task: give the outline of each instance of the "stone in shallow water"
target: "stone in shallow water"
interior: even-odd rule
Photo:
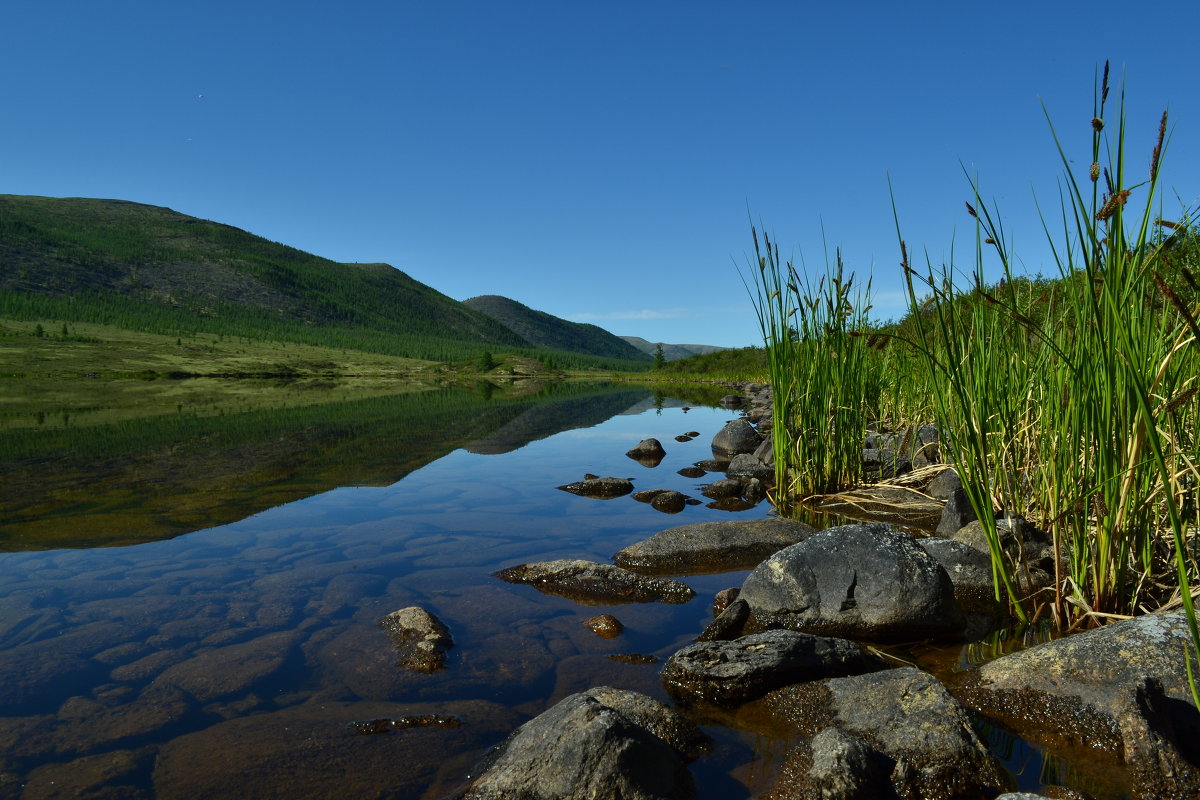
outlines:
[[[733,706],[761,696],[771,690],[794,683],[863,672],[879,666],[874,660],[866,656],[858,645],[848,640],[814,636],[785,630],[772,630],[727,641],[710,641],[693,644],[678,651],[668,659],[662,672],[663,682],[669,692],[681,700],[701,700],[718,705]]]
[[[448,629],[437,617],[419,606],[413,606],[395,611],[380,619],[378,624],[388,632],[400,656],[397,665],[420,672],[431,672],[445,668],[445,651],[454,645]]]
[[[778,518],[767,519],[696,523],[667,529],[617,552],[613,559],[619,566],[650,574],[682,574],[736,570],[756,565],[764,558],[817,532],[806,523]]]
[[[687,602],[696,594],[692,589],[679,581],[657,578],[649,578],[619,567],[580,560],[556,560],[547,562],[523,564],[496,572],[494,576],[509,582],[531,585],[544,593],[567,597],[582,603],[600,604],[638,602],[661,602],[675,604]]]
[[[622,633],[624,629],[623,624],[615,617],[609,614],[601,614],[588,619],[584,622],[590,629],[603,638],[608,639],[614,638]]]
[[[629,479],[612,477],[589,477],[581,481],[557,487],[558,489],[581,496],[599,499],[607,499],[627,495],[633,491],[633,484]]]

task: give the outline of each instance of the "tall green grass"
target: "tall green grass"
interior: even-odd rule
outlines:
[[[838,489],[859,481],[863,477],[862,438],[864,429],[877,412],[883,379],[868,322],[870,282],[856,288],[854,274],[847,275],[839,251],[814,285],[806,271],[781,259],[777,243],[773,244],[765,233],[760,246],[757,228],[751,227],[756,254],[749,281],[743,276],[752,297],[766,349],[773,390],[773,446],[775,459],[777,504],[787,505],[797,498]]]
[[[916,332],[913,342],[924,358],[939,424],[971,502],[988,533],[997,585],[1019,617],[1048,611],[1064,628],[1129,615],[1161,605],[1175,588],[1195,625],[1188,586],[1196,573],[1186,545],[1198,528],[1194,500],[1200,442],[1197,438],[1197,383],[1200,367],[1199,307],[1185,303],[1171,281],[1192,279],[1167,258],[1174,230],[1190,230],[1189,221],[1155,227],[1161,211],[1156,193],[1166,134],[1165,113],[1146,175],[1134,175],[1125,153],[1126,125],[1123,94],[1109,122],[1106,116],[1109,89],[1106,65],[1090,125],[1092,159],[1084,178],[1075,175],[1063,144],[1054,136],[1066,174],[1060,219],[1044,223],[1060,276],[1049,289],[1014,278],[999,211],[983,201],[975,181],[967,208],[975,227],[975,245],[966,289],[954,263],[914,268],[901,236],[902,261]],[[1021,556],[998,539],[995,518],[1001,509],[1026,516],[1051,532],[1059,558],[1053,596],[1031,595],[1023,584]],[[998,286],[986,286],[985,271],[998,268],[1004,278]]]

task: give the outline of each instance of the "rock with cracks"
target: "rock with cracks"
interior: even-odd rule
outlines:
[[[768,556],[815,534],[816,530],[805,523],[779,518],[723,522],[703,522],[669,528],[617,552],[614,556],[615,563],[625,568],[649,574],[687,574],[728,571],[755,566]]]
[[[634,693],[604,687],[569,696],[519,728],[486,759],[486,770],[459,796],[465,800],[672,800],[681,800],[693,794],[693,782],[684,762],[697,752],[696,746],[703,734],[658,701]]]
[[[748,603],[756,620],[765,627],[779,626],[813,634],[882,642],[957,638],[964,629],[965,619],[954,597],[954,586],[943,567],[907,534],[883,524],[832,527],[782,550],[761,563],[746,579],[739,597]]]
[[[556,560],[519,565],[496,572],[494,576],[509,582],[531,585],[543,593],[566,597],[585,604],[604,604],[642,602],[685,603],[696,594],[690,587],[678,581],[644,576],[616,566],[580,560]]]
[[[771,690],[795,683],[860,673],[874,668],[878,663],[864,655],[858,644],[842,639],[814,636],[786,630],[772,630],[727,641],[707,641],[684,647],[669,658],[662,672],[663,683],[671,694],[682,701],[702,700],[719,706],[734,706],[764,695]]]

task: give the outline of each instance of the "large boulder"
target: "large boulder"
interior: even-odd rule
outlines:
[[[954,597],[954,587],[946,571],[907,534],[882,524],[858,524],[830,528],[780,551],[761,563],[746,579],[739,597],[748,603],[756,620],[765,626],[780,626],[808,633],[879,642],[958,638],[966,620]]]
[[[1194,706],[1188,683],[1185,659],[1191,640],[1184,612],[1147,615],[1042,644],[992,661],[968,674],[957,692],[965,702],[1031,740],[1066,749],[1085,747],[1097,755],[1107,752],[1112,760],[1123,760],[1128,770],[1133,797],[1200,797],[1200,714]]]
[[[616,566],[580,560],[565,559],[519,565],[496,572],[494,576],[511,583],[529,584],[544,593],[566,597],[587,604],[602,604],[640,602],[661,602],[675,604],[687,602],[696,594],[690,587],[678,581],[668,579],[647,577]]]
[[[636,694],[602,687],[569,696],[516,730],[487,760],[486,770],[460,795],[465,800],[648,800],[670,800],[690,797],[694,785],[685,763],[700,732],[660,703]]]
[[[648,574],[690,574],[736,570],[756,565],[771,554],[814,535],[816,530],[803,522],[778,518],[723,522],[703,522],[669,528],[617,552],[613,558],[616,565]]]
[[[743,453],[753,453],[762,442],[762,438],[748,420],[742,419],[736,419],[726,424],[714,437],[711,447],[715,456],[727,458]]]
[[[767,694],[761,702],[765,710],[780,722],[788,725],[807,737],[834,726],[855,737],[887,759],[893,791],[901,797],[973,800],[994,795],[1008,787],[997,763],[976,734],[969,715],[942,684],[926,673],[909,667],[789,686]]]
[[[771,690],[794,683],[864,672],[877,666],[877,662],[866,656],[858,645],[847,640],[809,635],[786,630],[772,630],[741,637],[731,641],[706,641],[684,647],[668,659],[662,672],[663,684],[672,695],[684,702],[699,699],[716,705],[733,706],[761,696]]]

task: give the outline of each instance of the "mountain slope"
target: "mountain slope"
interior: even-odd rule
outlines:
[[[620,338],[642,352],[652,355],[656,352],[657,347],[661,344],[665,361],[671,361],[680,360],[688,357],[726,350],[731,348],[708,345],[652,343],[640,337],[622,336]]]
[[[614,335],[594,325],[571,322],[531,308],[508,298],[494,295],[486,295],[465,300],[464,304],[473,309],[488,315],[523,339],[541,347],[585,353],[598,356],[644,362],[649,360],[646,355]]]
[[[19,314],[22,309],[65,310],[61,318],[165,328],[171,325],[247,335],[268,335],[286,340],[310,341],[318,331],[341,331],[343,345],[385,351],[445,350],[444,342],[524,348],[529,343],[488,316],[467,307],[385,264],[340,264],[253,235],[234,227],[184,215],[169,209],[116,200],[0,195],[0,312]],[[421,357],[439,357],[423,351]]]

